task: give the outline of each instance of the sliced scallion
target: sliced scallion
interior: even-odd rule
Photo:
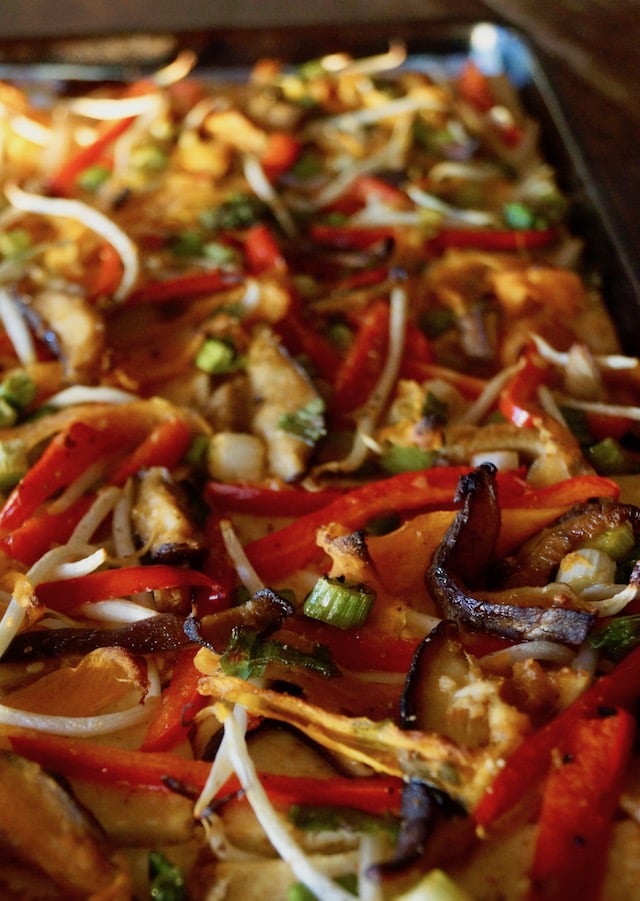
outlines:
[[[294,411],[282,415],[278,423],[278,427],[308,444],[313,445],[326,434],[326,429],[324,415],[325,405],[321,397],[315,397],[308,403]]]
[[[345,630],[359,627],[364,624],[375,601],[375,593],[365,585],[352,583],[340,578],[331,578],[323,575],[315,584],[304,603],[303,610],[305,615]]]
[[[195,365],[204,372],[214,375],[226,374],[240,368],[241,364],[234,347],[228,342],[218,338],[208,338],[201,346],[195,358]]]

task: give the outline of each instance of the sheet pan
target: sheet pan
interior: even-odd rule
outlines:
[[[571,110],[562,107],[545,64],[523,34],[490,22],[460,22],[449,24],[405,21],[394,24],[216,30],[177,33],[142,33],[0,42],[0,78],[19,82],[37,93],[79,91],[88,82],[129,80],[168,62],[183,48],[197,52],[199,74],[211,78],[242,79],[256,60],[271,56],[294,64],[332,52],[345,51],[358,56],[384,52],[392,40],[402,40],[407,46],[411,65],[417,63],[435,72],[451,73],[470,55],[487,73],[507,73],[519,91],[526,110],[540,123],[543,150],[570,202],[570,227],[585,242],[585,262],[601,281],[602,291],[626,350],[635,354],[640,344],[640,268],[598,183],[598,174],[587,162],[571,125]]]

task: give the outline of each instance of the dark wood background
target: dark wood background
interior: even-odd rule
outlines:
[[[410,20],[427,30],[432,22],[493,20],[509,24],[524,32],[543,61],[603,196],[612,207],[614,223],[631,251],[633,264],[640,273],[640,0],[435,0],[208,0],[150,0],[2,0],[0,7],[0,40],[37,36],[90,35],[107,31],[119,34],[150,30],[194,29],[326,24],[334,26],[338,46],[341,27]]]

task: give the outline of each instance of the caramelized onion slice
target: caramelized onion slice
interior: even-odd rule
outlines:
[[[562,607],[526,606],[526,593],[523,605],[492,603],[488,592],[482,591],[483,599],[474,596],[473,590],[482,590],[494,550],[500,527],[500,515],[495,486],[495,468],[487,463],[461,478],[457,496],[462,506],[434,555],[426,574],[427,587],[442,610],[444,617],[466,630],[486,632],[515,640],[547,639],[577,646],[584,641],[594,621],[594,616],[588,612]]]

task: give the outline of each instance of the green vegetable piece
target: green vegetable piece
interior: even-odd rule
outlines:
[[[561,413],[568,427],[580,445],[585,447],[593,443],[594,439],[589,427],[587,417],[584,411],[569,407],[561,406]]]
[[[612,559],[617,562],[622,562],[630,555],[634,548],[635,544],[635,537],[631,524],[627,522],[606,531],[592,539],[586,546],[604,552]]]
[[[31,248],[32,244],[30,235],[25,229],[17,228],[4,232],[0,233],[0,254],[5,259],[14,260],[18,260],[27,255]]]
[[[6,428],[14,425],[17,420],[18,416],[17,410],[4,398],[0,396],[0,428]]]
[[[17,484],[27,471],[29,467],[26,447],[24,443],[21,439],[12,439],[10,440],[0,441],[0,490],[4,491],[9,490]]]
[[[187,894],[183,875],[180,869],[159,852],[152,850],[149,854],[148,865],[150,884],[149,890],[150,898],[154,901],[187,901]]]
[[[450,309],[435,308],[425,312],[421,318],[421,326],[428,338],[433,339],[440,337],[448,331],[455,327],[455,315]]]
[[[524,203],[514,201],[504,204],[502,213],[505,224],[510,228],[515,229],[530,229],[536,226],[536,218],[532,210]]]
[[[315,397],[307,404],[290,413],[283,414],[278,423],[279,428],[298,438],[309,445],[313,445],[326,434],[326,428],[324,416],[325,404],[321,397]]]
[[[375,601],[375,592],[365,585],[352,583],[340,578],[331,578],[323,575],[318,580],[305,600],[303,607],[304,614],[312,619],[316,619],[344,630],[357,628],[364,624]]]
[[[0,385],[0,397],[13,407],[16,410],[21,410],[31,404],[35,398],[37,391],[35,383],[27,373],[21,370],[16,370],[6,376]]]
[[[200,224],[205,228],[216,231],[246,228],[254,224],[265,214],[266,208],[263,202],[253,195],[246,193],[238,193],[230,196],[217,207],[202,212],[199,217]]]
[[[235,627],[232,631],[228,646],[219,661],[223,672],[246,680],[262,676],[270,663],[278,663],[293,669],[306,669],[327,677],[337,676],[338,672],[328,648],[319,644],[315,645],[312,653],[308,653],[273,639],[266,638],[253,631]]]
[[[81,172],[77,179],[77,184],[80,189],[89,192],[95,192],[110,178],[111,172],[107,166],[97,164],[88,167]]]
[[[599,474],[608,475],[621,474],[629,471],[631,466],[631,462],[625,450],[617,440],[610,437],[608,437],[587,449],[586,454],[589,461]]]
[[[205,257],[219,266],[228,266],[238,262],[238,254],[234,248],[224,243],[216,241],[207,241],[202,248],[202,252]]]
[[[640,645],[640,615],[634,614],[613,619],[607,626],[592,633],[589,637],[590,644],[595,648],[602,651],[611,659],[616,662],[622,659],[637,646]]]
[[[132,166],[150,172],[160,172],[165,169],[168,163],[168,153],[162,148],[155,144],[149,143],[138,147],[133,150],[131,157]]]
[[[186,229],[174,236],[171,246],[172,251],[175,255],[183,257],[195,257],[202,256],[204,252],[205,237],[202,232],[195,229]]]
[[[201,370],[209,374],[216,375],[226,374],[237,370],[241,365],[234,347],[227,341],[217,338],[207,338],[196,355],[195,364]]]
[[[392,444],[380,455],[380,463],[384,470],[392,474],[397,474],[405,472],[418,471],[429,468],[433,465],[434,455],[432,451],[422,449],[414,445],[406,446]]]

